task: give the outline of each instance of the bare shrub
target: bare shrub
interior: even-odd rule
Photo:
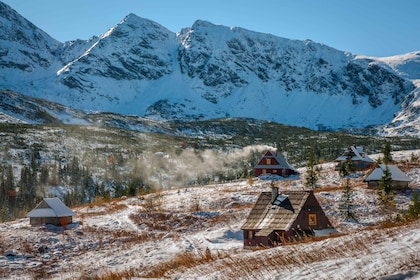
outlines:
[[[20,243],[20,251],[24,253],[29,253],[27,254],[33,253],[34,249],[31,243],[25,240]]]
[[[414,269],[418,269],[420,266],[420,253],[416,252],[413,252],[403,261],[401,265],[401,269],[405,270],[405,271]]]

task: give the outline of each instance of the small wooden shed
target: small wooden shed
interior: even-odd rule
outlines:
[[[41,225],[50,224],[58,226],[65,226],[72,223],[72,217],[76,214],[72,210],[65,205],[59,198],[44,198],[33,210],[29,212],[26,216],[30,218],[30,225],[36,226],[37,225]]]
[[[364,180],[364,182],[367,182],[369,188],[375,188],[379,186],[379,183],[384,174],[384,170],[388,169],[391,175],[392,183],[393,187],[396,189],[400,189],[407,188],[409,183],[411,182],[411,179],[404,173],[395,165],[393,165],[379,164],[376,168],[371,171]]]
[[[271,192],[262,192],[241,229],[243,230],[244,248],[263,247],[271,247],[283,244],[300,239],[305,235],[310,236],[315,234],[315,230],[334,230],[319,203],[311,190],[305,191],[282,191],[280,194],[277,187],[273,187]]]
[[[257,177],[263,174],[271,174],[280,176],[285,177],[292,175],[298,174],[297,170],[292,166],[288,163],[284,156],[276,150],[276,151],[267,150],[263,156],[254,167],[255,176]]]

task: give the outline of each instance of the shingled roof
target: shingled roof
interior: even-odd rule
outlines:
[[[67,217],[74,216],[75,214],[72,210],[65,205],[59,198],[44,198],[34,209],[27,214],[27,217],[32,218],[42,218],[63,217]]]
[[[245,223],[242,227],[242,229],[258,229],[256,236],[266,236],[275,230],[281,230],[288,231],[299,214],[301,209],[305,203],[310,193],[309,191],[283,191],[274,198],[271,192],[262,192],[250,213]]]

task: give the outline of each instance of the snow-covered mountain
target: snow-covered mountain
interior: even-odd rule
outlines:
[[[42,98],[82,110],[109,112],[160,119],[175,119],[184,120],[226,117],[247,117],[318,129],[361,128],[373,125],[384,125],[383,132],[389,134],[417,134],[419,126],[419,87],[415,80],[420,78],[419,52],[391,58],[364,57],[341,51],[309,40],[303,41],[287,39],[234,27],[230,28],[200,20],[176,34],[157,23],[131,14],[105,33],[86,41],[78,40],[62,43],[58,42],[29,22],[8,6],[0,2],[0,89],[8,89],[38,98]]]

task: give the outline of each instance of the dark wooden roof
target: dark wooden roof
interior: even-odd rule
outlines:
[[[262,192],[250,213],[245,223],[242,227],[242,229],[248,229],[261,230],[256,234],[259,236],[264,236],[275,230],[281,230],[288,231],[297,217],[310,194],[310,191],[279,191],[274,202],[272,204],[272,192]]]

